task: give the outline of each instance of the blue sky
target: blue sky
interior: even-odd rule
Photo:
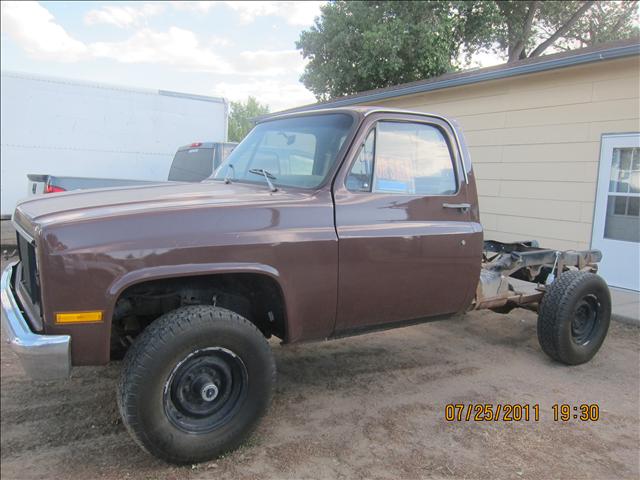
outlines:
[[[275,110],[313,102],[315,97],[298,81],[305,64],[295,47],[300,31],[311,26],[322,2],[6,2],[1,3],[2,15],[1,69],[154,89],[162,89],[226,97],[232,100],[241,100],[252,94]]]

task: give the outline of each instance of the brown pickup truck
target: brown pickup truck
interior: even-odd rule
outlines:
[[[571,365],[590,361],[604,341],[610,321],[611,299],[606,283],[596,274],[600,251],[558,251],[540,248],[535,241],[508,243],[483,240],[473,168],[459,127],[442,116],[374,108],[343,108],[277,116],[260,122],[207,181],[195,184],[165,184],[65,193],[23,201],[13,215],[21,257],[1,274],[2,323],[6,339],[20,357],[27,373],[38,380],[68,377],[72,366],[99,365],[124,356],[117,398],[124,424],[142,449],[175,464],[210,459],[241,444],[268,408],[275,384],[275,363],[267,339],[275,335],[285,344],[326,339],[444,318],[467,311],[486,308],[505,313],[518,306],[538,310],[538,337],[542,350],[556,361]]]

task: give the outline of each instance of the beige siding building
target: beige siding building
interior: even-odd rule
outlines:
[[[637,42],[621,42],[600,47],[547,56],[506,65],[447,75],[426,81],[362,93],[310,108],[360,104],[374,105],[436,113],[454,118],[463,126],[477,178],[481,216],[486,238],[508,241],[537,239],[545,246],[561,249],[601,248],[609,262],[603,265],[603,273],[612,285],[638,290],[640,218],[638,214],[640,162],[638,145],[640,133],[640,46]],[[625,238],[612,238],[616,220],[620,223]],[[628,269],[632,265],[633,274],[617,278],[615,270]],[[622,247],[625,255],[616,257]]]

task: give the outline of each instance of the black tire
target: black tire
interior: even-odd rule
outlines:
[[[537,327],[538,339],[542,350],[554,360],[569,365],[578,365],[589,361],[597,353],[605,339],[610,324],[611,308],[611,298],[607,283],[599,276],[590,272],[568,271],[559,276],[548,288],[542,300],[539,312]]]
[[[118,405],[124,424],[134,439],[144,450],[166,461],[179,464],[196,463],[209,460],[237,447],[251,432],[270,404],[274,388],[276,372],[275,363],[271,349],[263,335],[252,323],[235,313],[222,308],[210,306],[186,306],[163,315],[140,334],[125,356],[118,386]]]

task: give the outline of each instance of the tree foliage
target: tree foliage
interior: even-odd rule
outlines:
[[[321,15],[311,29],[302,32],[297,45],[309,62],[301,79],[307,88],[322,100],[359,91],[413,81],[444,73],[452,68],[452,63],[466,38],[473,38],[475,44],[486,46],[490,45],[489,34],[484,23],[478,20],[485,16],[482,10],[487,5],[491,8],[493,2],[385,1],[335,1],[321,7]],[[457,14],[451,14],[455,7]]]
[[[231,102],[231,111],[229,116],[228,133],[229,141],[236,142],[240,142],[254,126],[252,119],[259,116],[269,113],[269,107],[259,103],[254,97],[249,96],[245,102]]]
[[[549,51],[575,48],[638,35],[638,1],[427,1],[340,1],[331,2],[323,6],[314,26],[302,32],[297,45],[308,62],[301,79],[306,87],[321,101],[339,96],[428,78],[456,69],[462,58],[469,58],[478,51],[492,50],[510,61],[538,56]]]

